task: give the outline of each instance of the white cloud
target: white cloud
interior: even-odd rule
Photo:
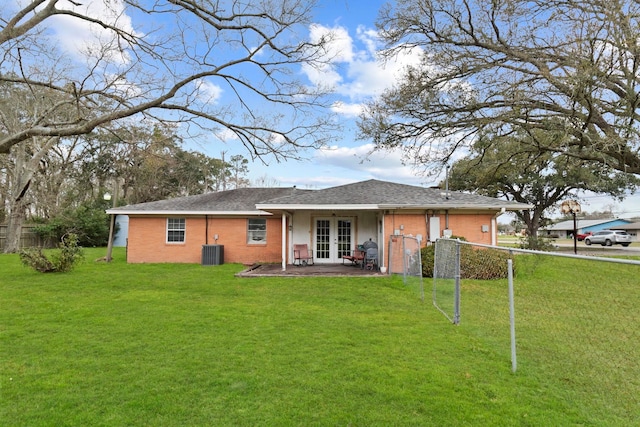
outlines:
[[[331,106],[331,110],[334,112],[349,118],[357,118],[363,110],[363,105],[355,103],[346,103],[341,101],[337,101]]]
[[[237,135],[232,131],[227,128],[224,128],[214,134],[215,137],[219,140],[223,142],[234,141],[239,139]]]
[[[268,165],[253,163],[251,167],[251,176],[254,178],[267,176],[282,186],[291,186],[295,185],[299,188],[324,188],[372,179],[404,183],[421,186],[426,185],[434,185],[432,180],[428,181],[409,165],[403,164],[401,151],[380,151],[372,152],[374,146],[370,144],[363,144],[359,146],[349,147],[336,145],[315,151],[310,159],[306,161],[290,161]]]
[[[127,52],[119,48],[117,44],[113,42],[113,33],[99,25],[73,17],[62,15],[53,17],[49,20],[50,28],[54,31],[58,46],[64,51],[76,57],[82,57],[88,52],[95,55],[103,55],[113,63],[128,63],[130,59]],[[91,18],[96,19],[130,33],[139,35],[134,29],[130,18],[125,12],[126,8],[123,0],[82,0],[80,6],[68,1],[62,2],[56,7],[73,11]]]
[[[196,81],[198,91],[200,92],[200,97],[203,102],[211,104],[216,104],[220,99],[224,90],[219,86],[206,80],[201,80]]]
[[[353,42],[346,29],[339,27],[335,28],[331,28],[317,24],[310,25],[309,33],[310,42],[315,43],[320,43],[323,39],[328,40],[325,44],[325,49],[318,62],[313,65],[306,63],[302,64],[302,69],[306,76],[314,85],[323,89],[334,90],[337,85],[342,81],[342,77],[337,68],[338,63],[352,63],[353,55],[352,47]]]
[[[124,77],[118,75],[112,74],[106,74],[105,77],[105,85],[108,85],[114,89],[120,96],[131,99],[142,95],[142,92],[139,87],[125,79]]]
[[[372,178],[384,180],[408,182],[413,182],[417,183],[422,181],[422,179],[411,165],[407,165],[403,163],[403,155],[401,150],[386,150],[374,151],[374,144],[364,144],[359,146],[349,147],[332,146],[318,151],[314,157],[314,162],[321,166],[330,167],[336,167],[358,173],[358,180],[370,179]]]
[[[353,45],[353,41],[347,29],[342,27],[336,27],[332,28],[317,24],[310,25],[310,41],[313,43],[319,43],[323,38],[329,41],[325,46],[325,59],[333,63],[352,62],[354,57]]]
[[[324,88],[329,88],[342,97],[352,102],[338,102],[333,107],[334,111],[350,116],[358,115],[354,112],[359,109],[358,103],[379,95],[396,81],[401,71],[409,65],[417,65],[422,55],[422,50],[418,48],[410,49],[399,53],[393,57],[381,60],[379,53],[382,46],[376,31],[360,25],[356,31],[356,39],[352,38],[347,29],[339,26],[331,27],[315,24],[310,27],[310,40],[317,43],[324,38],[327,40],[326,53],[323,58],[327,61],[322,67],[303,66],[303,71],[314,85]]]

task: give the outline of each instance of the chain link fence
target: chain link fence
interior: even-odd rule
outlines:
[[[388,257],[389,261],[388,263],[389,273],[402,275],[404,284],[414,290],[421,300],[424,300],[424,292],[422,272],[422,263],[420,247],[422,241],[414,236],[396,235],[392,235],[389,240]]]
[[[594,405],[613,396],[618,405],[611,409],[621,419],[637,418],[640,401],[640,366],[637,362],[640,358],[640,310],[640,289],[637,278],[640,273],[640,251],[618,250],[614,248],[584,248],[582,256],[573,254],[571,248],[557,248],[553,253],[478,244],[442,238],[436,242],[434,266],[434,305],[451,321],[468,334],[474,350],[486,353],[487,357],[511,361],[512,371],[525,369],[551,381],[559,382],[558,387],[575,388],[587,402],[592,401]],[[495,263],[495,259],[483,253],[497,251],[508,268],[508,275],[498,279],[484,280],[467,278],[469,260]]]
[[[460,245],[457,240],[447,239],[440,239],[436,241],[434,258],[432,302],[434,306],[449,320],[454,324],[458,324],[460,319]]]

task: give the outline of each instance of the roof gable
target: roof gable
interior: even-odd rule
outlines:
[[[528,209],[529,205],[506,201],[500,199],[473,194],[450,191],[446,192],[438,188],[428,188],[371,179],[366,181],[359,182],[298,194],[294,193],[277,199],[273,199],[258,205],[260,209],[279,208],[301,206],[325,206],[334,208],[342,206],[369,206],[382,209],[404,208],[402,207],[429,208],[492,208],[511,207],[515,209]]]
[[[605,227],[611,226],[615,227],[616,226],[630,223],[632,222],[625,219],[612,218],[607,219],[598,219],[594,220],[578,219],[576,221],[576,228],[580,230],[588,230],[592,227],[607,228]],[[573,230],[574,227],[573,220],[567,220],[555,224],[551,226],[546,228],[546,230],[553,231],[569,230]]]

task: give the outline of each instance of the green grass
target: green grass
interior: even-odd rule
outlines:
[[[366,278],[236,278],[239,265],[126,265],[123,252],[116,247],[112,264],[94,262],[105,250],[87,250],[86,261],[68,274],[40,274],[21,266],[16,255],[0,255],[0,425],[15,426],[290,426],[441,426],[640,425],[640,355],[638,266],[590,263],[586,261],[528,256],[518,258],[516,279],[518,372],[511,372],[506,281],[464,281],[461,324],[454,327],[431,305],[429,291],[424,303],[396,277]]]

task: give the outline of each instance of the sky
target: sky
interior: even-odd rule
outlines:
[[[314,19],[315,25],[309,32],[312,39],[331,29],[337,35],[333,48],[334,55],[333,68],[317,73],[302,68],[311,83],[333,84],[339,99],[331,108],[339,117],[344,130],[341,137],[331,142],[327,148],[306,154],[307,160],[294,162],[263,164],[256,162],[250,166],[250,178],[268,177],[284,186],[295,185],[299,188],[323,188],[370,179],[385,180],[415,185],[437,185],[437,180],[423,177],[410,166],[404,166],[399,152],[378,152],[370,155],[373,147],[370,141],[357,139],[356,119],[361,110],[361,104],[375,97],[390,85],[403,67],[417,62],[418,55],[406,54],[394,62],[383,63],[376,58],[376,50],[382,46],[376,38],[375,21],[379,10],[385,2],[377,0],[321,0]],[[215,151],[209,154],[216,155]]]
[[[324,149],[300,153],[306,160],[264,164],[260,161],[250,162],[248,178],[253,182],[260,179],[281,186],[318,189],[372,179],[384,180],[413,185],[432,186],[444,179],[443,175],[427,177],[410,165],[404,165],[399,152],[378,152],[371,154],[373,146],[371,141],[357,139],[356,119],[363,103],[374,98],[392,84],[404,66],[417,63],[420,51],[407,52],[392,62],[383,63],[376,58],[377,50],[383,45],[377,38],[375,23],[379,9],[387,2],[380,0],[321,0],[313,18],[314,24],[308,28],[309,38],[316,38],[330,30],[336,36],[330,50],[333,57],[331,66],[319,71],[303,67],[298,72],[312,84],[329,84],[335,88],[335,102],[332,107],[344,129],[341,135],[334,140]],[[583,210],[592,211],[610,208],[620,217],[640,216],[640,195],[630,197],[624,202],[617,202],[608,197],[589,194],[582,199]],[[208,136],[204,145],[201,141],[186,141],[187,145],[212,157],[220,158],[223,151],[227,158],[237,153],[249,158],[243,147],[224,133]],[[68,46],[70,50],[75,42],[91,39],[87,28],[67,22],[56,29],[61,46]],[[101,5],[106,0],[84,0],[84,6],[93,8],[101,15],[111,13]],[[214,100],[225,95],[219,89],[211,86],[210,95]],[[135,28],[135,22],[129,22],[127,17],[119,16],[119,23]],[[21,3],[26,0],[13,0]]]

